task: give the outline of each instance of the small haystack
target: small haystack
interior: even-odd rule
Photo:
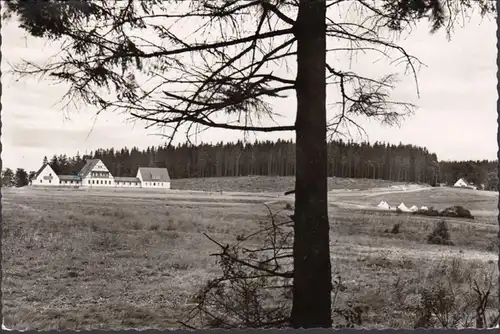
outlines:
[[[398,209],[402,212],[411,212],[411,210],[407,208],[407,207],[403,202],[396,208]]]
[[[415,212],[419,210],[417,206],[413,205],[409,210],[413,212]]]
[[[421,206],[420,210],[424,211],[428,211],[429,210],[428,207],[424,206]]]
[[[387,202],[383,201],[381,201],[377,207],[380,209],[385,210],[389,210],[390,208],[390,207]]]

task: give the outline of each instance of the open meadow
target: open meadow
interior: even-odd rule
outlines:
[[[220,274],[220,270],[211,254],[218,248],[203,233],[223,244],[235,243],[237,235],[248,234],[258,228],[260,222],[268,220],[268,207],[284,219],[293,212],[293,196],[284,196],[282,192],[293,189],[293,178],[243,177],[242,178],[173,180],[170,191],[54,189],[2,189],[3,230],[2,251],[2,297],[5,326],[16,329],[104,329],[145,328],[168,329],[180,328],[179,320],[184,320],[186,313],[193,305],[193,296],[207,280]],[[421,303],[422,291],[436,287],[444,280],[453,288],[456,307],[467,304],[471,288],[467,275],[474,277],[481,287],[493,279],[491,290],[492,298],[487,311],[490,318],[497,304],[494,297],[498,285],[497,194],[492,192],[404,185],[387,181],[332,178],[329,182],[330,197],[331,255],[334,274],[340,275],[343,284],[333,306],[341,308],[349,304],[359,305],[362,310],[360,327],[374,328],[393,327],[413,327],[418,319],[418,308]],[[433,206],[440,209],[453,205],[462,205],[471,211],[476,219],[446,218],[453,246],[427,244],[427,237],[441,218],[399,214],[375,209],[382,199],[394,207],[403,201],[408,206]],[[396,233],[390,232],[397,223],[400,230]],[[336,322],[344,319],[336,315]]]

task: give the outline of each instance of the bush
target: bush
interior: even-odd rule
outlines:
[[[394,223],[393,229],[392,227],[391,233],[396,234],[398,234],[400,231],[400,223],[396,223],[395,225]]]
[[[481,266],[477,269],[473,269],[470,265],[455,258],[451,263],[447,263],[434,268],[429,273],[425,279],[426,283],[418,293],[419,297],[419,303],[415,309],[414,328],[480,328],[493,327],[498,321],[498,304],[493,296],[492,292],[496,290],[495,284],[496,280],[494,273],[495,265],[487,269]]]
[[[443,245],[453,245],[453,243],[450,238],[450,236],[446,222],[443,220],[439,222],[438,222],[431,233],[429,234],[427,238],[427,242],[430,244]]]
[[[427,210],[425,210],[419,209],[418,211],[414,212],[414,214],[428,216],[437,216],[439,215],[439,211],[432,208],[432,207]]]
[[[452,206],[447,208],[443,210],[439,213],[440,216],[451,217],[467,218],[471,219],[475,218],[471,215],[471,212],[463,207],[458,205],[456,206]]]

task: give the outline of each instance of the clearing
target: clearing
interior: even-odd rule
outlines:
[[[6,327],[15,329],[50,330],[149,328],[164,329],[181,328],[176,320],[183,320],[194,293],[209,278],[220,273],[212,254],[218,248],[202,234],[206,233],[221,243],[234,243],[236,235],[248,233],[256,229],[259,221],[265,221],[268,213],[264,203],[284,215],[291,214],[285,207],[288,202],[293,206],[293,196],[284,196],[282,192],[293,189],[293,178],[244,177],[240,178],[172,180],[173,190],[167,192],[134,190],[119,190],[3,189],[3,283],[3,313]],[[366,307],[361,326],[367,328],[412,327],[415,321],[411,311],[418,302],[418,291],[434,278],[437,268],[444,264],[453,264],[453,270],[477,274],[486,270],[498,275],[495,262],[498,258],[497,225],[496,221],[498,194],[479,191],[444,188],[435,188],[376,180],[359,180],[332,178],[329,182],[330,195],[331,247],[333,271],[341,275],[345,288],[336,301],[341,306],[350,301]],[[450,205],[462,205],[471,210],[476,220],[446,218],[454,246],[427,245],[426,238],[439,218],[405,215],[373,210],[382,199],[392,206],[400,204],[433,206],[440,209]],[[396,224],[400,224],[400,233],[387,233]]]

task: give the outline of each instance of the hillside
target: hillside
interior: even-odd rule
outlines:
[[[171,185],[172,189],[185,190],[193,190],[219,192],[219,191],[240,192],[275,192],[282,193],[294,189],[295,176],[249,176],[247,177],[222,177],[200,178],[195,178],[173,179]],[[347,189],[352,190],[356,189],[363,190],[374,188],[389,187],[395,185],[402,185],[406,183],[383,180],[361,179],[330,177],[328,180],[328,190],[341,189]]]

